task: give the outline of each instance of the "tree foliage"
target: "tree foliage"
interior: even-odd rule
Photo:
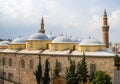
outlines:
[[[39,63],[37,67],[37,70],[34,72],[33,72],[36,77],[37,84],[40,84],[42,80],[42,70],[41,63],[41,59],[39,55]]]
[[[78,73],[79,80],[84,82],[85,84],[85,81],[86,83],[88,76],[89,78],[88,73],[87,67],[85,54],[83,52],[83,57],[80,64],[78,66],[78,71],[77,69]]]
[[[55,79],[55,77],[60,77],[61,67],[60,61],[59,63],[57,59],[56,62],[54,70],[54,74],[53,74]]]
[[[120,68],[120,58],[117,54],[114,59],[114,62],[116,63],[114,63],[117,68],[118,71]]]
[[[75,65],[75,61],[73,61],[70,59],[69,58],[69,62],[70,64],[68,68],[66,68],[65,76],[66,74],[65,78],[66,80],[66,84],[77,84],[78,83],[77,79],[77,75],[75,69],[76,68]]]
[[[46,59],[45,64],[45,69],[43,79],[42,84],[49,84],[50,82],[50,78],[49,74],[50,68],[50,64],[48,60],[49,59]]]
[[[96,71],[94,75],[94,80],[93,78],[92,84],[112,84],[111,79],[111,77],[106,73],[102,71]]]

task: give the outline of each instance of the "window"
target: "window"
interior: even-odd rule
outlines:
[[[18,50],[21,50],[21,48],[22,50],[21,45],[19,45]]]
[[[68,44],[66,46],[66,50],[69,50],[70,48]]]
[[[2,60],[2,64],[5,65],[6,65],[6,59],[4,57]]]
[[[90,51],[90,49],[88,48],[86,48],[86,51]]]
[[[13,49],[13,46],[11,44],[10,48]]]
[[[59,45],[55,44],[55,50],[58,50],[58,46]]]
[[[6,78],[6,72],[1,72],[0,75],[0,77],[5,78]]]
[[[25,62],[22,58],[21,63],[21,68],[25,68]]]
[[[8,73],[8,80],[13,81],[13,74],[12,73]]]
[[[43,47],[43,42],[40,42],[40,49],[44,48]]]
[[[29,65],[30,69],[33,69],[33,62],[34,61],[30,60],[30,64]]]
[[[98,51],[102,51],[101,46],[98,50]]]
[[[96,72],[96,68],[95,64],[91,64],[90,67],[90,79],[93,79],[94,75],[95,70]]]
[[[31,41],[30,43],[30,48],[34,47],[33,46],[33,43]]]
[[[9,61],[8,65],[9,63],[9,66],[12,66],[12,59],[10,57]]]

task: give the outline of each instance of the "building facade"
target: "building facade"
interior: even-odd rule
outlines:
[[[6,43],[6,47],[3,48],[4,45],[1,41],[0,46],[0,78],[5,80],[4,82],[6,81],[11,82],[17,84],[37,84],[33,73],[36,69],[39,61],[39,57],[41,57],[42,68],[44,72],[45,59],[49,59],[50,63],[50,73],[49,73],[52,79],[53,70],[55,65],[56,60],[58,60],[61,64],[62,69],[61,76],[65,76],[65,71],[67,66],[68,68],[69,64],[68,57],[69,57],[77,63],[82,60],[83,52],[85,53],[87,66],[89,73],[90,77],[93,70],[93,65],[95,69],[96,70],[100,70],[104,71],[109,74],[112,78],[112,82],[114,82],[114,54],[110,52],[107,51],[109,47],[109,31],[108,33],[109,27],[107,23],[107,15],[106,11],[104,11],[103,24],[102,30],[103,32],[103,43],[95,39],[90,38],[85,40],[80,41],[82,42],[76,41],[76,42],[66,36],[61,35],[51,40],[46,34],[45,36],[44,21],[42,17],[41,23],[41,27],[38,33],[33,34],[28,38],[30,39],[25,40],[21,38],[16,39],[14,40],[10,43]],[[52,84],[52,80],[51,79],[51,84]]]

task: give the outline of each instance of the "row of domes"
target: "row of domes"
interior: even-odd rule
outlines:
[[[53,35],[49,36],[46,35],[41,33],[36,33],[32,35],[31,35],[29,39],[27,40],[52,40],[51,44],[52,43],[65,43],[76,42],[80,44],[78,45],[103,45],[103,43],[95,39],[90,39],[82,40],[81,42],[77,39],[72,40],[72,39],[62,35],[63,36],[59,36],[55,37],[57,36],[51,36]],[[0,45],[4,45],[13,44],[23,44],[27,41],[26,40],[22,38],[18,38],[16,39],[11,42],[8,41],[4,41],[0,42]]]

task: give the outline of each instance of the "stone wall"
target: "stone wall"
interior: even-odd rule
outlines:
[[[18,83],[25,84],[37,84],[35,78],[34,74],[33,73],[36,69],[37,68],[39,56],[41,56],[42,68],[44,71],[45,60],[48,59],[49,59],[50,63],[50,69],[51,67],[50,76],[52,77],[53,70],[55,65],[55,60],[57,59],[60,63],[61,61],[62,69],[61,75],[64,76],[65,74],[66,66],[67,68],[69,64],[68,57],[69,56],[70,56],[73,61],[74,59],[76,63],[80,61],[81,61],[82,57],[83,56],[78,56],[66,55],[54,55],[50,54],[52,55],[46,54],[48,55],[40,54],[42,55],[36,54],[28,54],[12,53],[2,53],[4,54],[0,54],[0,71],[1,73],[2,71],[6,72],[6,78],[8,78],[8,73],[12,73],[13,75],[13,81],[20,82]],[[95,56],[94,56],[86,56],[86,60],[89,73],[90,71],[90,65],[93,64],[96,66],[96,70],[100,70],[104,71],[109,74],[112,78],[112,81],[115,81],[113,80],[114,78],[114,58],[112,57]],[[34,65],[33,69],[30,69],[29,65],[29,61],[32,60]],[[21,60],[24,59],[25,61],[25,68],[21,68]],[[5,58],[6,59],[6,63],[4,66],[1,62],[2,62],[2,58]],[[12,60],[12,66],[9,66],[8,63],[10,57]]]

